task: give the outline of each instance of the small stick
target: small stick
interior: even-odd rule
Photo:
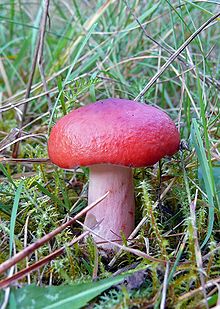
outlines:
[[[67,245],[60,248],[50,254],[44,258],[29,266],[24,269],[23,269],[15,274],[0,281],[0,288],[5,288],[15,281],[22,278],[28,274],[29,274],[40,267],[41,267],[57,257],[63,253],[64,253],[66,246],[69,247],[70,247],[75,243],[79,241],[89,234],[88,230],[78,237],[74,239],[69,243]]]
[[[105,240],[105,242],[112,244],[117,247],[123,250],[134,254],[140,257],[144,258],[148,260],[165,264],[169,261],[165,260],[164,260],[150,256],[141,251],[137,249],[130,248],[123,245],[121,245],[116,242],[115,242],[108,240],[94,232],[94,231],[82,223],[77,220],[75,221],[82,226],[83,226],[84,229],[89,231],[90,233],[95,235],[95,236],[100,238],[104,240]],[[173,262],[170,262],[170,264],[173,264]]]
[[[2,303],[1,304],[1,309],[6,309],[7,307],[10,295],[10,287],[8,287],[5,291],[4,299]],[[10,270],[9,275],[12,275],[14,271],[14,267],[13,266]]]
[[[45,138],[46,138],[44,134],[32,134],[21,136],[21,134],[18,134],[18,138],[13,141],[8,143],[8,144],[2,147],[1,146],[0,152],[1,152],[8,147],[21,141],[22,140],[32,137]]]
[[[30,254],[47,242],[61,232],[67,227],[74,223],[77,219],[84,215],[87,211],[91,210],[94,207],[104,199],[106,198],[109,193],[109,190],[108,192],[91,204],[89,205],[81,211],[74,217],[54,230],[44,236],[43,237],[27,247],[0,265],[0,274],[4,272],[10,268],[12,266],[16,264]]]
[[[185,301],[190,298],[191,298],[197,294],[203,291],[204,287],[200,286],[200,287],[186,293],[182,295],[177,299],[175,303],[178,304],[181,302]],[[205,287],[206,289],[211,288],[215,285],[220,283],[220,279],[219,277],[215,279],[212,279],[208,281],[205,283]]]
[[[35,158],[37,159],[33,158],[14,158],[0,157],[0,163],[15,163],[19,164],[21,163],[25,163],[36,164],[34,163],[41,164],[52,164],[49,158]]]
[[[132,240],[136,235],[146,221],[147,220],[147,216],[144,216],[137,226],[134,230],[130,235],[130,236],[127,238]],[[112,259],[107,266],[111,268],[119,257],[123,251],[121,248]]]

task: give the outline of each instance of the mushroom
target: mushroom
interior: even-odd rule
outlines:
[[[94,230],[97,234],[108,240],[114,240],[121,241],[122,232],[126,238],[130,235],[134,228],[135,224],[135,205],[132,172],[132,167],[146,167],[154,164],[165,156],[171,156],[178,151],[180,139],[179,134],[174,123],[167,114],[157,108],[137,102],[125,99],[110,98],[78,108],[60,119],[52,129],[48,142],[48,151],[50,160],[55,164],[64,169],[71,169],[78,166],[86,166],[90,168],[89,179],[88,202],[90,204],[109,190],[109,194],[105,199],[87,213],[85,220],[85,225],[91,228],[98,222],[102,221]],[[102,248],[106,249],[113,248],[112,244],[101,244]],[[94,236],[95,241],[100,243],[101,239],[98,236]]]

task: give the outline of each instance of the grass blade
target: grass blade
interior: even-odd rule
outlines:
[[[15,183],[14,182],[14,181],[9,173],[5,167],[1,162],[0,164],[0,169],[5,176],[8,180],[14,187],[16,190],[17,188],[17,187]]]
[[[50,130],[52,123],[53,118],[55,110],[60,99],[63,94],[64,89],[74,67],[76,63],[80,56],[80,55],[89,39],[92,33],[96,26],[96,24],[94,24],[90,29],[82,43],[78,50],[78,51],[67,73],[66,77],[62,86],[62,87],[61,91],[60,91],[53,108],[51,114],[50,120],[49,121],[48,130]]]
[[[39,183],[36,180],[34,183],[42,193],[48,196],[53,201],[63,208],[66,208],[65,204],[61,201],[53,194],[51,193],[44,187]]]
[[[208,163],[205,151],[197,122],[195,118],[192,121],[192,142],[195,148],[199,163],[199,164],[201,168],[206,191],[208,199],[209,207],[209,212],[208,227],[207,234],[203,243],[201,247],[203,247],[208,241],[211,235],[213,229],[214,219],[214,201],[213,196],[214,198],[213,183],[211,176],[212,172],[210,171],[210,167]]]
[[[23,182],[20,182],[17,189],[15,193],[15,196],[12,210],[10,224],[10,256],[12,256],[12,252],[14,239],[14,232],[16,220],[17,212],[20,199],[21,191],[22,193]]]

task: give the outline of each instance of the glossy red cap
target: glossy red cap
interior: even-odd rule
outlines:
[[[179,148],[180,137],[175,125],[168,115],[159,109],[148,105],[133,101],[124,99],[117,99],[111,98],[93,103],[77,109],[60,119],[52,129],[48,143],[48,151],[50,160],[55,164],[63,168],[72,168],[78,166],[88,166],[96,164],[112,164],[133,167],[142,167],[152,165],[165,156],[170,156],[177,152]]]

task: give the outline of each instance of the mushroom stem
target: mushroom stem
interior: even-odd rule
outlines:
[[[95,201],[99,197],[109,191],[108,196],[95,207],[87,213],[85,220],[85,225],[91,228],[98,222],[103,221],[93,230],[98,234],[108,240],[121,240],[121,232],[127,237],[130,235],[134,228],[135,210],[134,191],[132,175],[132,170],[131,168],[114,165],[100,164],[98,165],[94,165],[90,167],[88,202],[89,204]],[[110,244],[102,244],[101,247],[105,249],[111,249],[115,247]],[[103,241],[101,238],[94,236],[95,243]]]

